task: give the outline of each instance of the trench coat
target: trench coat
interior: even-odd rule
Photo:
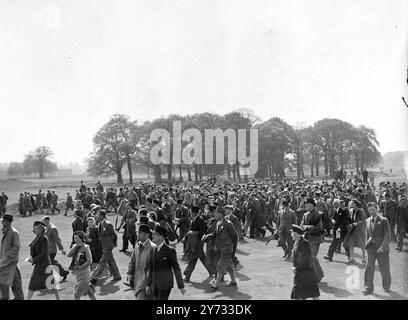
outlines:
[[[352,225],[351,229],[349,228],[347,233],[343,241],[344,247],[351,247],[364,248],[366,240],[366,215],[363,209],[359,208],[354,210],[354,213],[350,213],[349,217],[346,223],[347,226],[351,224]]]
[[[33,259],[34,270],[31,276],[28,288],[33,291],[39,290],[46,289],[46,281],[48,277],[52,275],[52,271],[47,269],[51,264],[49,253],[49,244],[47,236],[46,237],[45,233],[33,239],[35,240],[30,244],[30,254]]]
[[[0,252],[0,284],[10,287],[12,286],[13,281],[16,270],[19,257],[19,251],[21,246],[19,234],[17,230],[12,227],[10,227],[6,233],[2,235],[1,245]]]
[[[306,239],[302,238],[297,242],[295,244],[293,254],[294,283],[291,294],[291,299],[303,299],[317,297],[320,295],[317,278],[316,272],[312,262],[311,248],[309,243]]]

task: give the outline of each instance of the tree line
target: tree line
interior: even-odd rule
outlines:
[[[51,161],[50,159],[53,155],[53,151],[49,147],[45,146],[39,146],[25,155],[23,162],[11,162],[8,167],[7,174],[10,176],[25,176],[35,174],[37,174],[40,179],[44,178],[45,174],[54,172],[58,170],[56,163]]]
[[[206,112],[182,116],[174,114],[141,123],[125,115],[116,114],[93,136],[93,149],[87,161],[89,173],[95,176],[117,176],[117,182],[123,185],[123,171],[126,167],[129,177],[129,184],[133,183],[133,169],[153,171],[155,182],[162,182],[162,173],[167,173],[167,180],[183,179],[183,172],[187,173],[187,180],[197,182],[203,179],[224,174],[235,181],[247,181],[249,177],[241,175],[242,166],[239,162],[222,164],[153,164],[150,159],[150,150],[159,141],[150,141],[150,135],[153,130],[159,128],[172,132],[173,121],[181,121],[182,131],[191,128],[196,128],[204,135],[204,129],[232,129],[236,131],[240,129],[258,129],[258,171],[255,178],[284,179],[286,170],[296,171],[298,180],[308,176],[322,176],[333,177],[338,169],[353,168],[358,175],[362,168],[379,163],[381,155],[377,148],[379,144],[375,130],[362,125],[356,127],[342,120],[326,118],[318,121],[310,126],[294,127],[276,116],[264,122],[249,109],[240,109],[222,115]],[[182,141],[182,148],[190,142]],[[225,148],[225,158],[227,161],[227,149]],[[249,151],[249,139],[247,139],[247,147]]]

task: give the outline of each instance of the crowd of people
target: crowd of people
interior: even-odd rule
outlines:
[[[30,247],[30,261],[34,266],[28,289],[27,299],[31,299],[34,291],[46,289],[54,265],[60,277],[55,282],[66,281],[70,271],[76,278],[74,299],[87,296],[95,300],[95,287],[102,276],[110,274],[115,282],[122,279],[112,251],[118,244],[117,232],[123,229],[121,253],[132,247],[125,283],[134,290],[136,299],[168,299],[175,280],[179,289],[185,294],[184,283],[189,282],[198,261],[203,264],[208,273],[209,286],[217,291],[227,273],[230,279],[226,286],[238,286],[235,271],[243,268],[236,255],[237,247],[243,238],[263,239],[269,230],[271,240],[275,239],[283,251],[283,259],[293,262],[294,282],[291,299],[319,298],[318,284],[325,275],[318,258],[321,243],[330,236],[331,244],[324,259],[333,263],[333,256],[344,248],[348,264],[356,263],[354,247],[362,251],[362,263],[366,265],[364,294],[371,294],[374,289],[373,280],[376,260],[378,260],[384,291],[389,292],[391,284],[389,253],[389,242],[397,242],[397,250],[402,251],[403,241],[408,229],[408,202],[405,183],[399,186],[395,183],[384,182],[377,186],[365,180],[338,179],[319,182],[310,180],[254,181],[242,183],[208,181],[192,186],[180,183],[165,183],[161,184],[141,183],[137,186],[111,187],[105,188],[99,180],[94,187],[86,187],[82,180],[74,198],[68,192],[64,208],[58,208],[58,197],[54,191],[40,192],[34,195],[27,192],[20,194],[19,209],[21,215],[40,213],[48,215],[34,222],[33,229],[36,236]],[[3,217],[3,238],[0,254],[0,287],[2,299],[8,299],[10,287],[16,300],[24,298],[21,282],[21,275],[17,265],[21,245],[18,231],[12,226],[14,215],[6,213],[3,199],[0,206]],[[56,227],[50,219],[65,208],[65,217],[72,210],[72,239],[68,253],[64,248]],[[174,247],[180,241],[183,246],[183,258],[188,264],[182,273]],[[55,259],[58,250],[73,259],[66,271]],[[52,289],[53,294],[59,299],[58,289]],[[115,223],[109,221],[109,216],[114,217]]]

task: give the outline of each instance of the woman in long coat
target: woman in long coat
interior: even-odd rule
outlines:
[[[89,245],[91,253],[92,259],[92,269],[100,261],[102,254],[102,250],[100,245],[99,232],[97,225],[96,227],[95,218],[91,217],[87,219],[87,224],[88,226],[86,232],[86,243]]]
[[[31,257],[27,260],[34,265],[34,269],[32,274],[30,280],[28,288],[27,300],[31,300],[33,295],[34,291],[41,290],[45,290],[49,289],[53,292],[58,300],[60,300],[58,290],[55,288],[51,288],[51,281],[47,280],[52,278],[52,272],[51,263],[49,255],[49,244],[47,236],[45,234],[45,224],[41,221],[35,221],[33,227],[33,232],[35,233],[36,237],[30,245],[30,253]],[[47,289],[47,283],[49,282],[49,286]]]
[[[292,225],[292,230],[291,234],[295,243],[293,251],[293,261],[294,283],[291,294],[291,299],[303,299],[312,298],[317,300],[320,295],[317,276],[314,266],[313,266],[311,250],[309,242],[304,237],[304,230],[300,226]]]
[[[347,222],[346,221],[348,231],[343,241],[344,248],[349,248],[350,252],[350,256],[348,258],[348,263],[355,263],[354,256],[354,248],[356,247],[361,249],[362,253],[362,259],[361,263],[366,264],[365,253],[366,231],[366,225],[365,221],[366,219],[366,215],[364,211],[361,207],[361,203],[357,200],[354,199],[349,202],[349,216]]]

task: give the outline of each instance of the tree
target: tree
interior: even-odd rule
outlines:
[[[284,170],[288,163],[287,156],[293,151],[293,128],[281,119],[276,117],[259,124],[254,128],[257,128],[259,133],[259,168],[257,176],[260,177],[269,177],[273,179],[281,179],[285,178],[285,174]]]
[[[38,173],[40,179],[44,178],[45,173],[55,172],[57,169],[57,165],[49,160],[53,155],[53,153],[49,147],[45,146],[39,146],[34,150],[30,152],[25,157],[23,164],[23,170],[25,174]]]
[[[109,176],[116,173],[118,184],[123,184],[122,170],[127,158],[124,145],[124,141],[121,133],[118,128],[117,123],[112,119],[101,128],[93,138],[94,149],[91,153],[88,159],[88,172],[94,176]]]

